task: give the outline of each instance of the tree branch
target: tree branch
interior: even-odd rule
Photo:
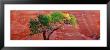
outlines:
[[[52,30],[49,34],[47,38],[48,41],[50,36],[55,30],[57,30],[62,27],[60,26]]]

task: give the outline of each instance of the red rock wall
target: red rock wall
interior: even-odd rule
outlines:
[[[100,11],[98,10],[72,10],[70,11],[64,11],[62,12],[67,12],[71,14],[75,15],[78,21],[78,29],[73,29],[71,26],[67,25],[64,26],[65,29],[60,29],[55,31],[50,37],[51,40],[83,40],[92,39],[96,39],[100,37]],[[31,11],[27,10],[20,10],[22,11],[18,10],[13,10],[10,12],[11,14],[10,18],[11,16],[11,40],[30,40],[28,39],[35,40],[41,40],[43,39],[42,34],[36,34],[30,37],[29,34],[30,33],[29,26],[29,22],[30,18],[34,18],[38,15],[36,14],[47,14],[52,11],[45,11],[47,10],[43,11],[45,10],[40,11],[30,10]]]

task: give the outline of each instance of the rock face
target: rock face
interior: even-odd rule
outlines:
[[[78,21],[78,25],[77,28],[74,28],[70,25],[64,25],[63,28],[57,30],[53,32],[53,33],[50,37],[49,39],[52,40],[96,40],[100,38],[100,11],[98,10],[72,10],[68,11],[70,10],[66,10],[62,12],[67,12],[71,14],[75,15]],[[43,40],[43,38],[42,34],[39,33],[39,34],[32,35],[30,38],[29,33],[30,35],[29,24],[30,18],[35,18],[37,15],[42,14],[47,14],[51,12],[53,10],[49,11],[43,10],[37,11],[33,10],[35,11],[29,10],[12,10],[11,13],[11,17],[10,15],[11,19],[11,40]]]

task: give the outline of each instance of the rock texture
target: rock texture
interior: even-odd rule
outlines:
[[[77,28],[72,28],[72,26],[70,25],[65,25],[63,26],[64,28],[59,29],[53,32],[53,33],[50,37],[49,39],[52,40],[96,40],[100,38],[100,11],[98,10],[66,10],[62,12],[67,12],[71,14],[75,15],[78,21],[78,25]],[[31,11],[33,10],[12,10],[11,13],[11,17],[10,15],[11,21],[11,40],[43,40],[43,38],[42,34],[39,33],[39,34],[32,35],[31,37],[29,36],[30,32],[29,27],[29,22],[30,18],[34,18],[39,14],[47,14],[51,12],[52,11],[43,10],[39,11],[35,10]]]

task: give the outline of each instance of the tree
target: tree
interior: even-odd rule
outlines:
[[[30,19],[30,23],[29,21],[30,25],[30,31],[31,31],[30,35],[39,34],[37,33],[42,33],[44,40],[49,40],[49,38],[54,31],[59,29],[65,24],[70,24],[74,27],[77,26],[77,20],[75,16],[71,14],[67,13],[59,12],[51,12],[53,13],[46,14],[42,14],[38,15],[35,19]],[[47,36],[45,35],[48,34]]]

